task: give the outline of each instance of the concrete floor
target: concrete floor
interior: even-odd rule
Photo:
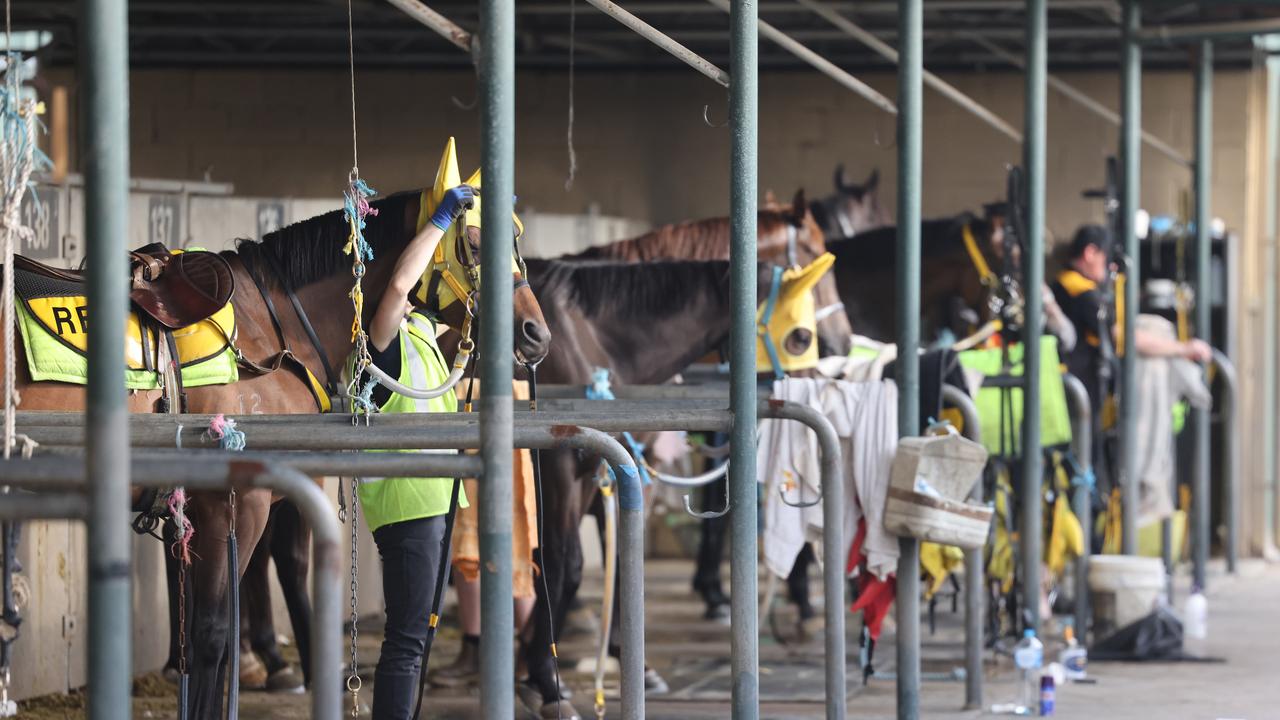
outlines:
[[[1098,683],[1059,688],[1057,717],[1089,720],[1220,719],[1262,720],[1280,717],[1280,684],[1273,666],[1280,649],[1280,567],[1249,561],[1234,578],[1215,571],[1210,581],[1210,637],[1204,653],[1227,660],[1217,664],[1093,664],[1089,670]],[[649,660],[671,683],[671,693],[647,702],[649,719],[727,718],[729,691],[729,628],[701,620],[701,606],[687,589],[692,564],[681,561],[654,561],[647,566],[647,647]],[[762,718],[822,718],[821,637],[803,643],[780,644],[765,626],[760,647]],[[894,718],[895,687],[892,679],[873,679],[863,687],[857,667],[856,622],[850,622],[848,705],[850,718]],[[925,636],[923,656],[926,671],[946,671],[961,664],[959,618],[940,605],[938,634]],[[566,634],[560,644],[564,679],[577,693],[580,711],[590,716],[591,675],[578,663],[593,654],[589,634]],[[964,711],[962,682],[926,682],[921,701],[922,717],[946,720],[989,716],[986,711]],[[245,693],[241,705],[244,720],[289,720],[308,717],[306,697]],[[473,691],[450,695],[435,693],[427,699],[423,716],[444,720],[477,717],[478,702]],[[143,681],[138,684],[134,718],[174,717],[174,699],[163,682]],[[986,704],[1008,700],[1016,691],[1008,659],[989,657],[985,693]],[[75,698],[60,698],[18,714],[33,719],[83,717]],[[458,649],[458,633],[447,622],[432,657],[432,665],[449,663]],[[878,672],[893,671],[893,628],[888,625],[875,659]],[[361,633],[360,662],[370,670],[376,661],[378,636],[371,631]],[[589,575],[582,591],[588,608],[598,607],[599,575]],[[777,629],[789,638],[795,631],[791,608],[779,607]],[[619,717],[616,675],[609,680],[609,717]]]

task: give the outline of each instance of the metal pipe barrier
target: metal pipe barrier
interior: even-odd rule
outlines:
[[[731,709],[734,720],[757,720],[759,713],[758,522],[756,436],[758,405],[755,363],[757,295],[759,63],[758,6],[752,0],[734,0],[729,13],[732,82],[729,87],[729,128],[731,139],[729,182],[731,330],[729,340],[730,380],[730,408],[733,420],[729,433],[731,457],[727,488],[732,509],[730,514],[731,618]]]
[[[1268,54],[1265,61],[1266,73],[1266,155],[1263,192],[1264,222],[1263,274],[1264,278],[1263,311],[1263,357],[1261,449],[1262,456],[1263,508],[1262,512],[1263,532],[1261,551],[1264,558],[1276,557],[1276,501],[1280,484],[1280,477],[1277,473],[1277,415],[1280,411],[1280,398],[1277,394],[1277,363],[1270,360],[1278,357],[1277,324],[1277,277],[1280,273],[1277,254],[1277,209],[1276,196],[1280,186],[1277,170],[1280,166],[1280,55]],[[1266,46],[1268,50],[1280,50],[1273,39]]]
[[[1222,381],[1222,401],[1219,413],[1221,419],[1223,443],[1220,474],[1224,490],[1223,497],[1226,534],[1224,540],[1227,573],[1236,573],[1238,560],[1240,486],[1235,469],[1240,445],[1236,427],[1238,376],[1234,365],[1224,353],[1216,349],[1213,352],[1213,362]]]
[[[1040,408],[1041,400],[1041,344],[1043,307],[1042,294],[1044,268],[1045,188],[1046,182],[1047,0],[1027,0],[1027,19],[1024,163],[1026,174],[1026,224],[1023,254],[1023,286],[1033,290],[1024,294],[1023,363],[1023,419],[1021,431],[1022,479],[1021,487],[1022,513],[1021,542],[1022,558],[1022,607],[1029,628],[1039,634],[1041,622],[1039,602],[1043,539],[1042,490],[1043,466]]]
[[[922,70],[923,81],[938,92],[1016,143],[1022,143],[1024,135],[992,111],[964,93],[932,72]],[[896,64],[898,60],[898,51],[871,32],[858,25],[843,15],[827,0],[795,0],[801,5],[818,15],[883,57]]]
[[[699,72],[724,87],[730,87],[730,75],[726,72],[610,0],[586,0],[590,4],[619,22],[634,32],[661,48]]]
[[[86,416],[90,427],[84,471],[92,470],[96,479],[89,490],[89,519],[87,524],[89,581],[88,604],[87,712],[89,720],[109,720],[132,715],[132,639],[128,631],[132,601],[131,576],[131,534],[128,525],[130,487],[126,391],[120,380],[125,374],[124,341],[126,324],[129,157],[128,26],[127,3],[110,0],[88,0],[82,4],[80,73],[83,79],[84,122],[85,206],[87,303],[94,308],[94,332],[88,337],[87,360]]]
[[[923,0],[899,0],[899,45],[898,100],[900,107],[897,124],[898,158],[896,273],[896,316],[898,356],[898,433],[900,437],[916,436],[919,431],[919,369],[921,282],[921,239],[920,235],[923,115],[922,99],[923,45]],[[899,538],[900,554],[896,577],[897,631],[896,646],[897,677],[896,688],[896,712],[898,720],[917,720],[920,715],[920,544],[915,538]]]
[[[68,493],[48,494],[34,494],[12,493],[5,495],[4,502],[0,504],[0,520],[7,522],[33,520],[85,520],[88,516],[88,500],[83,494]]]
[[[387,0],[392,4],[457,47],[467,52],[472,52],[472,35],[468,32],[439,13],[417,0]]]
[[[1193,267],[1195,296],[1193,325],[1196,337],[1212,345],[1211,318],[1212,303],[1211,250],[1211,193],[1210,179],[1212,159],[1213,94],[1213,48],[1211,40],[1201,40],[1195,78],[1195,113],[1194,217],[1196,230]],[[1195,449],[1194,456],[1191,518],[1193,561],[1193,584],[1204,592],[1206,588],[1210,535],[1211,409],[1195,408],[1192,412]]]
[[[1072,499],[1073,509],[1083,528],[1083,551],[1075,566],[1075,632],[1082,644],[1087,644],[1090,616],[1088,588],[1088,566],[1092,551],[1092,482],[1080,482],[1075,485]],[[1093,479],[1092,457],[1093,427],[1091,402],[1083,382],[1078,378],[1068,373],[1063,373],[1063,381],[1066,397],[1072,420],[1072,451],[1080,470],[1089,481]]]
[[[139,456],[130,464],[134,483],[152,487],[170,487],[179,475],[183,486],[192,491],[261,488],[285,495],[294,502],[312,528],[314,557],[312,647],[312,717],[321,720],[338,720],[342,712],[341,694],[341,624],[342,588],[340,562],[341,534],[338,522],[323,490],[307,476],[282,464],[251,461],[224,453],[222,458],[212,458],[200,463],[184,462],[176,465],[172,459],[150,460]],[[81,493],[90,492],[101,477],[95,473],[93,482],[88,482],[86,463],[78,457],[41,457],[0,461],[0,477],[14,489],[37,490],[53,485],[65,488],[68,481],[76,481]],[[37,495],[26,502],[33,515],[48,514],[55,510],[73,518],[84,506],[77,507],[75,497],[84,502],[85,495]],[[118,706],[98,706],[102,714],[117,717]],[[129,615],[114,631],[118,633],[132,626]],[[0,513],[12,513],[11,504],[7,498]],[[133,663],[127,661],[122,671],[128,676]]]
[[[1141,25],[1141,0],[1125,0],[1123,11],[1124,30],[1121,104],[1123,122],[1120,134],[1121,177],[1120,202],[1121,269],[1125,274],[1123,293],[1117,288],[1117,308],[1123,300],[1123,316],[1120,321],[1126,330],[1116,349],[1120,356],[1119,418],[1120,452],[1119,483],[1121,490],[1121,542],[1123,555],[1134,555],[1137,551],[1138,462],[1136,441],[1137,425],[1137,402],[1136,349],[1133,330],[1138,312],[1140,280],[1139,247],[1135,219],[1140,206],[1141,174],[1141,116],[1142,50],[1139,36]]]
[[[512,574],[513,410],[513,286],[510,280],[510,246],[502,239],[515,237],[513,225],[515,140],[515,0],[481,0],[480,9],[479,45],[476,62],[480,92],[481,154],[486,200],[481,206],[482,223],[491,242],[481,243],[480,301],[485,317],[480,329],[480,379],[485,391],[480,398],[480,454],[486,466],[479,488],[478,509],[482,621],[489,628],[512,628],[514,624]],[[480,682],[482,715],[489,720],[509,720],[515,711],[511,686],[515,679],[513,636],[509,631],[483,633],[480,646]],[[624,513],[623,534],[627,532]]]
[[[965,632],[965,709],[976,709],[983,707],[983,656],[984,632],[983,623],[984,587],[983,547],[964,550]],[[972,398],[964,390],[948,384],[943,384],[943,400],[960,411],[963,421],[963,436],[975,442],[981,443],[981,427],[977,408]],[[980,502],[984,501],[983,481],[980,477],[969,498]]]
[[[785,33],[763,20],[758,20],[758,28],[760,33],[795,56],[846,88],[866,99],[878,108],[891,114],[897,114],[897,108],[891,100],[861,80],[836,65]],[[730,0],[706,0],[711,4],[727,12],[730,11]]]
[[[1122,124],[1121,116],[1080,89],[1053,75],[1048,75],[1046,79],[1050,86],[1064,96],[1118,127]],[[977,44],[1002,60],[1021,69],[1025,69],[1025,62],[1018,56],[977,31],[963,31],[963,36]],[[1142,141],[1174,162],[1187,168],[1191,168],[1191,161],[1175,148],[1150,132],[1142,130],[1140,134]],[[800,0],[804,2],[811,0]]]

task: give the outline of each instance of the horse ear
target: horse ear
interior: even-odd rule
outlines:
[[[798,190],[793,198],[791,211],[793,213],[795,224],[802,224],[808,210],[808,206],[803,188]]]
[[[776,196],[771,188],[766,190],[763,202],[764,209],[770,209],[778,206],[778,201]]]
[[[878,186],[879,176],[879,172],[878,167],[873,169],[863,188],[864,192],[868,192],[876,190]]]
[[[837,165],[834,174],[834,187],[837,192],[845,192],[846,190],[847,184],[845,180],[845,173],[844,166],[842,163]]]

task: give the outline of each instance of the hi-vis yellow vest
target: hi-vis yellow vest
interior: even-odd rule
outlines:
[[[448,512],[453,478],[362,478],[358,487],[359,498],[370,532],[391,523],[443,515]],[[436,342],[434,329],[430,321],[415,312],[400,327],[400,367],[399,382],[410,387],[426,389],[440,386],[448,377],[449,369]],[[381,413],[457,412],[457,398],[452,391],[432,400],[419,400],[393,393],[380,408]],[[467,507],[468,503],[460,488],[459,506]]]

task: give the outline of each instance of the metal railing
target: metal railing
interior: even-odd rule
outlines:
[[[985,592],[985,569],[983,563],[983,547],[964,550],[965,632],[964,636],[965,654],[965,709],[980,709],[983,704],[983,647],[984,643],[983,612]],[[963,421],[963,436],[981,444],[981,428],[978,410],[972,398],[963,390],[951,385],[943,384],[943,401],[960,411]],[[979,478],[970,495],[971,500],[984,501],[983,480]]]

